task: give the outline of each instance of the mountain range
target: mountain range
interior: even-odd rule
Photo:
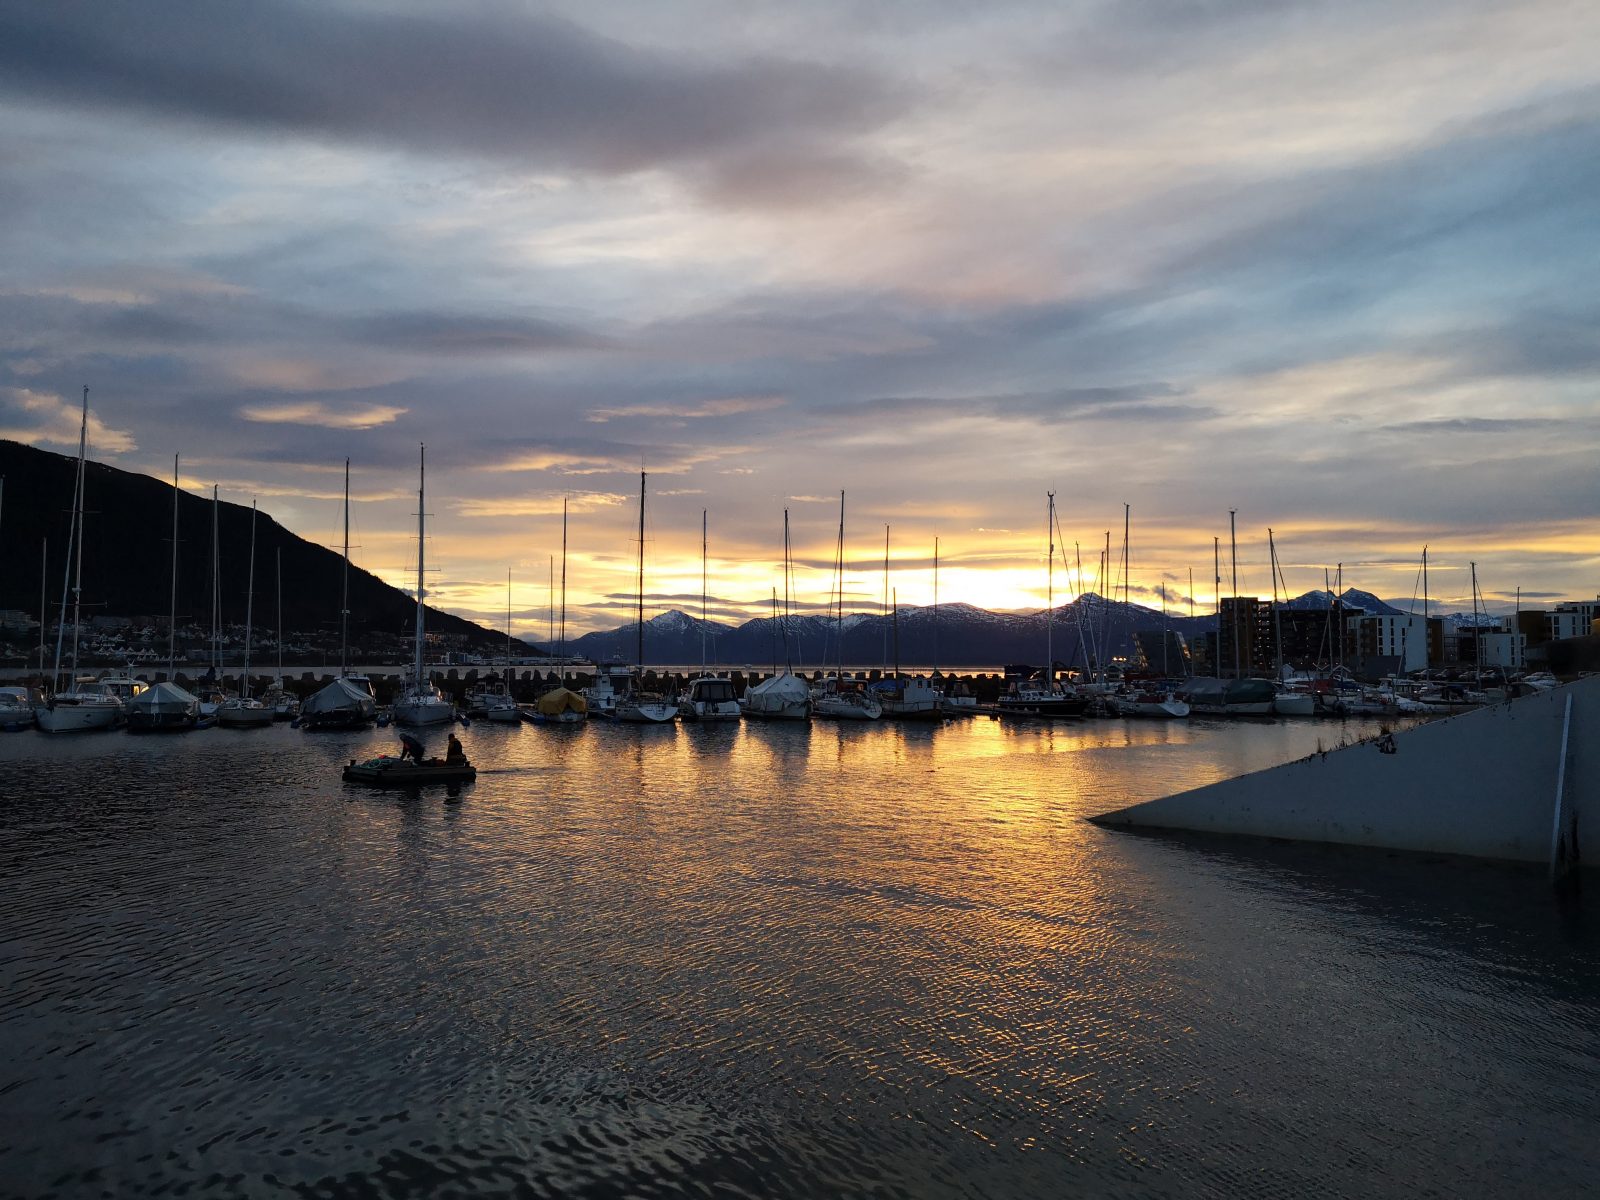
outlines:
[[[171,483],[90,461],[85,467],[82,602],[85,619],[98,614],[166,619],[171,607],[173,490]],[[42,542],[49,538],[43,585],[53,619],[60,600],[76,472],[76,456],[64,456],[0,438],[0,477],[4,482],[0,524],[0,608],[38,613]],[[263,511],[256,516],[255,624],[275,625],[275,565],[281,551],[283,622],[287,631],[319,631],[337,644],[343,559],[340,554],[296,536]],[[181,490],[178,497],[177,607],[180,622],[211,623],[213,501]],[[350,638],[353,646],[373,635],[408,636],[415,618],[415,598],[353,565],[349,569]],[[224,624],[243,624],[246,613],[252,509],[223,501],[215,507]],[[427,611],[429,631],[502,646],[505,636],[430,606]]]
[[[899,662],[908,666],[993,666],[1011,662],[1043,663],[1048,642],[1055,660],[1072,666],[1089,660],[1084,646],[1105,642],[1112,657],[1131,654],[1134,632],[1176,631],[1190,641],[1216,627],[1214,615],[1186,617],[1087,593],[1053,612],[993,612],[962,603],[900,609],[897,617],[857,613],[844,617],[842,660],[853,667]],[[170,603],[172,486],[164,481],[90,461],[85,467],[84,613],[165,618]],[[5,481],[0,519],[0,608],[38,612],[41,541],[48,536],[50,552],[44,583],[52,614],[59,601],[76,458],[0,439],[0,477]],[[645,623],[644,663],[679,666],[701,662],[703,629],[707,661],[725,666],[793,662],[797,668],[813,669],[841,658],[833,620],[822,616],[760,617],[736,626],[700,620],[674,608]],[[284,625],[289,630],[338,635],[341,555],[294,535],[263,511],[256,517],[256,613],[258,626],[273,625],[274,564],[282,554]],[[179,492],[178,606],[180,622],[210,623],[212,501]],[[378,634],[390,639],[409,635],[416,607],[411,596],[352,564],[349,575],[352,645]],[[225,501],[216,507],[224,622],[243,623],[252,510]],[[629,625],[572,638],[565,650],[599,662],[637,657],[637,630]],[[499,647],[503,635],[430,606],[429,630]],[[1353,587],[1339,595],[1346,609],[1397,615],[1403,610]],[[1331,593],[1317,589],[1285,602],[1290,609],[1327,609]],[[1470,614],[1449,614],[1445,621],[1470,625]]]

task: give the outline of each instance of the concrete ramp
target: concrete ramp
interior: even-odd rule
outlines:
[[[1562,791],[1561,837],[1565,851],[1574,840],[1574,827],[1587,843],[1586,865],[1600,865],[1600,795],[1600,679],[1599,675],[1532,696],[1441,719],[1393,734],[1389,753],[1372,740],[1091,818],[1103,826],[1156,828],[1346,844],[1523,861],[1551,862],[1556,841],[1557,791]]]

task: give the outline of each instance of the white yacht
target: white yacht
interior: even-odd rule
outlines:
[[[820,718],[839,720],[879,720],[883,714],[881,702],[869,693],[863,680],[844,675],[831,675],[821,681],[819,686],[813,689],[812,702],[813,715]]]
[[[739,721],[741,713],[733,682],[726,676],[703,675],[690,681],[687,692],[677,705],[680,719],[689,722]]]

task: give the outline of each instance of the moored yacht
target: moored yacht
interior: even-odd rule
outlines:
[[[0,732],[18,732],[35,726],[35,705],[43,702],[42,694],[33,688],[17,686],[0,687]]]
[[[749,719],[806,721],[810,719],[812,708],[810,690],[802,680],[785,670],[748,689],[739,703],[743,715]]]
[[[815,717],[827,719],[870,721],[880,719],[883,715],[882,703],[870,694],[864,681],[851,676],[834,674],[824,678],[812,692],[812,710]]]
[[[150,686],[128,703],[127,722],[130,731],[181,731],[196,728],[200,720],[199,699],[176,683],[163,681]]]
[[[78,732],[112,728],[123,723],[126,714],[122,701],[98,680],[86,678],[77,681],[68,689],[39,702],[34,709],[35,722],[42,732],[51,733]]]
[[[300,703],[299,723],[302,728],[313,730],[361,728],[374,722],[377,716],[377,705],[369,677],[362,675],[349,675],[336,678]]]
[[[393,705],[393,719],[398,725],[423,726],[452,722],[456,715],[455,705],[434,684],[427,670],[424,657],[425,645],[425,447],[419,454],[419,492],[416,606],[413,675],[410,684]]]
[[[687,693],[679,700],[678,713],[682,720],[689,722],[739,721],[740,709],[733,681],[725,676],[702,675],[690,681]]]

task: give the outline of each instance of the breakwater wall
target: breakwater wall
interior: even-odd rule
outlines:
[[[1562,837],[1567,844],[1581,838],[1588,867],[1600,866],[1600,679],[1599,675],[1532,696],[1481,708],[1393,733],[1387,746],[1375,739],[1091,818],[1102,826],[1154,828],[1344,844],[1523,861],[1550,862],[1554,845],[1558,779],[1563,791]]]

